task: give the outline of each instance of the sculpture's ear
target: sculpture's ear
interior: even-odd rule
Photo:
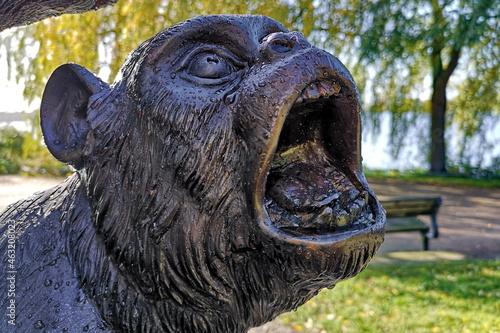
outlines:
[[[40,114],[41,126],[45,142],[52,155],[62,162],[67,163],[78,169],[83,167],[83,153],[89,128],[89,124],[87,120],[87,113],[88,103],[91,96],[107,88],[109,86],[83,67],[75,64],[65,64],[55,70],[47,82],[42,98]]]

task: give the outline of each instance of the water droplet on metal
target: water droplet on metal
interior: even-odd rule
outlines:
[[[304,255],[305,259],[310,259],[312,256],[312,252],[310,250],[306,250],[308,251],[305,251]]]
[[[36,329],[42,329],[46,326],[45,325],[41,320],[39,320],[35,322],[34,327]]]
[[[134,306],[133,308],[133,312],[132,315],[134,318],[138,318],[139,316],[139,312],[137,308],[137,307]]]

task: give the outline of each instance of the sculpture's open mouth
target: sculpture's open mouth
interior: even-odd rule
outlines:
[[[312,237],[316,239],[326,237],[329,242],[344,238],[346,232],[350,234],[371,227],[377,223],[379,210],[377,201],[370,193],[366,185],[358,179],[357,173],[360,169],[360,161],[358,147],[359,110],[357,106],[356,92],[340,80],[324,79],[310,83],[299,95],[289,111],[279,133],[275,153],[270,158],[269,172],[265,181],[264,206],[270,221],[272,229],[277,229],[293,238]]]

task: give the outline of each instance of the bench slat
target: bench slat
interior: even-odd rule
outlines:
[[[382,206],[386,210],[388,218],[404,217],[409,216],[423,215],[434,214],[437,210],[441,202],[441,199],[437,197],[438,198],[400,198],[391,200],[381,201]]]
[[[386,232],[396,232],[417,231],[423,231],[427,232],[429,229],[429,227],[417,217],[403,217],[401,218],[388,218],[386,226]]]

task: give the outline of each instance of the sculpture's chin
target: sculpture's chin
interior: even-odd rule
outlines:
[[[380,204],[369,189],[359,190],[349,182],[345,176],[338,178],[329,178],[320,172],[316,165],[300,165],[297,169],[305,168],[310,171],[317,172],[328,186],[335,189],[317,195],[324,200],[314,201],[306,209],[302,207],[293,207],[297,210],[291,210],[289,204],[286,200],[279,198],[277,192],[285,197],[290,196],[292,192],[287,192],[292,186],[286,186],[278,191],[273,188],[277,186],[273,181],[269,181],[270,187],[266,192],[265,201],[261,208],[260,225],[261,229],[284,257],[289,257],[290,262],[295,262],[300,269],[296,269],[294,274],[301,282],[293,281],[297,288],[312,292],[326,287],[331,287],[341,281],[354,277],[364,269],[375,255],[384,238],[385,214]],[[335,181],[338,180],[346,186],[345,190],[336,192]],[[286,177],[283,177],[292,183],[298,183],[297,187],[303,187],[302,183]],[[328,174],[339,176],[339,172],[334,170]],[[295,202],[301,202],[299,197]]]
[[[274,220],[273,208],[263,209],[267,213],[262,216],[260,226],[262,231],[274,244],[274,248],[280,255],[296,265],[292,282],[297,290],[308,290],[312,295],[318,290],[336,285],[337,283],[353,277],[360,273],[369,263],[375,255],[384,238],[385,214],[379,203],[374,198],[368,200],[368,204],[362,209],[367,213],[360,213],[360,218],[352,220],[349,224],[339,228],[333,227],[307,228],[282,226],[282,220]],[[366,214],[370,214],[371,218],[367,220]]]

